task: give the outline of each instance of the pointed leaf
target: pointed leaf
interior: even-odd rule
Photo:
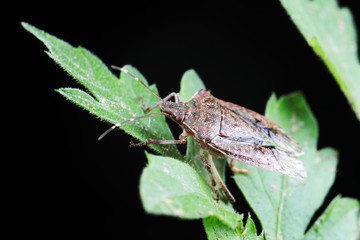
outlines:
[[[239,228],[243,225],[240,221],[236,229],[231,228],[226,225],[216,217],[208,217],[203,219],[203,222],[206,233],[209,240],[229,240],[240,239],[239,232]],[[243,216],[241,214],[241,219],[239,220],[242,220]]]
[[[227,239],[232,240],[236,239],[245,240],[264,240],[265,238],[264,234],[257,235],[257,229],[249,213],[245,227],[240,220],[236,229],[232,229],[225,225],[215,217],[208,217],[203,220],[204,225],[206,233],[207,233],[208,239],[213,240],[222,240]]]
[[[243,240],[264,240],[265,238],[264,234],[262,232],[258,237],[257,232],[257,230],[255,224],[252,219],[249,213],[248,218],[245,227],[242,227],[244,228],[240,230],[240,239]]]
[[[101,60],[87,50],[81,47],[75,48],[63,41],[26,23],[22,23],[23,27],[34,35],[44,43],[49,50],[48,55],[82,84],[91,93],[87,93],[79,89],[73,89],[65,88],[57,91],[76,104],[86,109],[93,114],[113,124],[119,123],[137,116],[147,115],[142,108],[138,97],[142,97],[145,103],[150,106],[159,100],[148,91],[148,90],[125,73],[122,73],[120,79],[114,76]],[[155,117],[141,119],[121,126],[119,127],[141,141],[144,141],[150,138],[155,139],[174,139],[165,121],[165,116],[157,116]],[[182,158],[175,145],[150,145],[151,148],[162,154],[180,159]],[[147,85],[146,79],[134,68],[130,66],[124,66],[128,71],[137,76]],[[158,108],[151,113],[159,112]],[[156,88],[153,85],[152,89],[156,92]]]
[[[189,100],[198,90],[202,89],[206,89],[204,84],[203,82],[198,75],[194,70],[187,70],[182,77],[180,87],[180,91],[179,93],[181,101],[185,102]]]
[[[339,239],[354,240],[358,239],[360,236],[360,204],[357,200],[349,198],[341,198],[338,196],[331,202],[325,211],[314,224],[309,230],[306,234],[304,240],[335,240]]]
[[[355,25],[350,11],[346,8],[340,8],[336,0],[318,0],[314,1],[308,0],[280,0],[283,6],[308,43],[321,58],[327,66],[351,104],[360,121],[360,77],[360,67],[357,49],[358,49],[356,35]]]

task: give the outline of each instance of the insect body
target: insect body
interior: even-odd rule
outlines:
[[[239,169],[234,166],[234,161],[237,160],[254,166],[281,173],[297,178],[302,179],[306,176],[306,172],[302,163],[296,156],[300,155],[302,151],[298,143],[284,132],[280,127],[263,116],[255,112],[240,106],[216,98],[207,91],[203,90],[196,92],[190,100],[186,102],[181,102],[178,93],[172,93],[163,99],[158,96],[137,78],[130,73],[126,69],[116,68],[128,74],[147,88],[156,96],[161,100],[152,107],[146,107],[143,102],[143,108],[148,112],[160,105],[161,113],[149,115],[131,119],[115,125],[103,134],[100,138],[116,127],[123,124],[143,117],[159,115],[164,115],[179,124],[183,131],[178,140],[158,140],[148,139],[147,141],[134,145],[141,146],[152,144],[185,144],[187,141],[186,136],[192,136],[201,148],[200,157],[204,165],[208,172],[214,188],[217,200],[219,200],[219,195],[216,185],[215,177],[228,199],[234,204],[235,200],[221,179],[212,160],[212,156],[223,158],[231,158],[230,167],[236,173],[247,173],[247,169]],[[208,161],[204,155],[204,150],[208,151]],[[170,98],[174,98],[175,102],[169,101]]]

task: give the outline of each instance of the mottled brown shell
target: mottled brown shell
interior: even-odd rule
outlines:
[[[196,140],[201,147],[209,151],[213,155],[220,157],[229,157],[233,159],[241,161],[254,166],[286,174],[290,176],[302,179],[306,176],[306,172],[302,163],[296,156],[302,152],[301,148],[297,142],[289,136],[277,125],[258,113],[237,105],[223,101],[212,96],[208,91],[199,90],[186,104],[188,111],[182,123],[184,129],[188,131]]]

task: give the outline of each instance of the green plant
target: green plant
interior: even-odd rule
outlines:
[[[204,226],[209,239],[355,239],[359,233],[359,202],[353,199],[337,196],[310,229],[305,233],[306,228],[315,211],[321,206],[326,195],[334,180],[337,162],[336,151],[330,148],[317,150],[318,129],[317,123],[301,93],[294,93],[278,98],[273,94],[267,103],[266,116],[281,126],[301,144],[305,152],[301,158],[308,172],[308,176],[305,183],[280,174],[248,166],[241,166],[249,169],[249,176],[235,175],[234,179],[250,205],[261,222],[263,232],[258,235],[251,216],[243,223],[243,214],[238,214],[224,196],[219,203],[215,203],[208,177],[199,158],[199,146],[190,138],[188,142],[186,158],[182,157],[174,145],[149,145],[152,149],[161,155],[146,153],[149,163],[142,173],[140,183],[140,192],[144,208],[148,213],[169,215],[187,219],[203,219]],[[43,42],[49,50],[47,54],[84,86],[90,93],[74,88],[63,88],[56,90],[72,102],[87,110],[94,115],[114,124],[118,123],[136,116],[145,115],[137,97],[142,96],[146,104],[150,105],[158,101],[149,91],[125,74],[121,74],[117,79],[99,59],[82,47],[75,48],[63,41],[26,23],[22,23],[25,28]],[[151,138],[156,139],[174,139],[162,115],[151,118],[141,119],[130,124],[121,125],[121,129],[141,141]],[[181,79],[180,96],[183,101],[189,99],[196,90],[206,87],[194,70],[188,70]],[[226,159],[216,159],[216,165],[220,174],[224,175]],[[144,77],[132,66],[124,66],[131,72],[147,83]],[[151,88],[156,92],[156,87],[152,84]]]
[[[315,52],[324,62],[336,80],[347,98],[358,118],[360,121],[360,80],[358,76],[360,75],[360,66],[357,54],[357,45],[355,25],[352,18],[351,12],[346,8],[339,8],[336,0],[318,0],[314,1],[308,0],[279,0],[305,39]]]

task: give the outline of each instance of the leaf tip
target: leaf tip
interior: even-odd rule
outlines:
[[[36,32],[40,32],[41,30],[38,29],[32,25],[26,22],[22,22],[24,21],[20,22],[20,23],[24,29],[36,36]]]
[[[21,21],[20,23],[23,27],[23,28],[27,29],[29,25],[27,22]]]

